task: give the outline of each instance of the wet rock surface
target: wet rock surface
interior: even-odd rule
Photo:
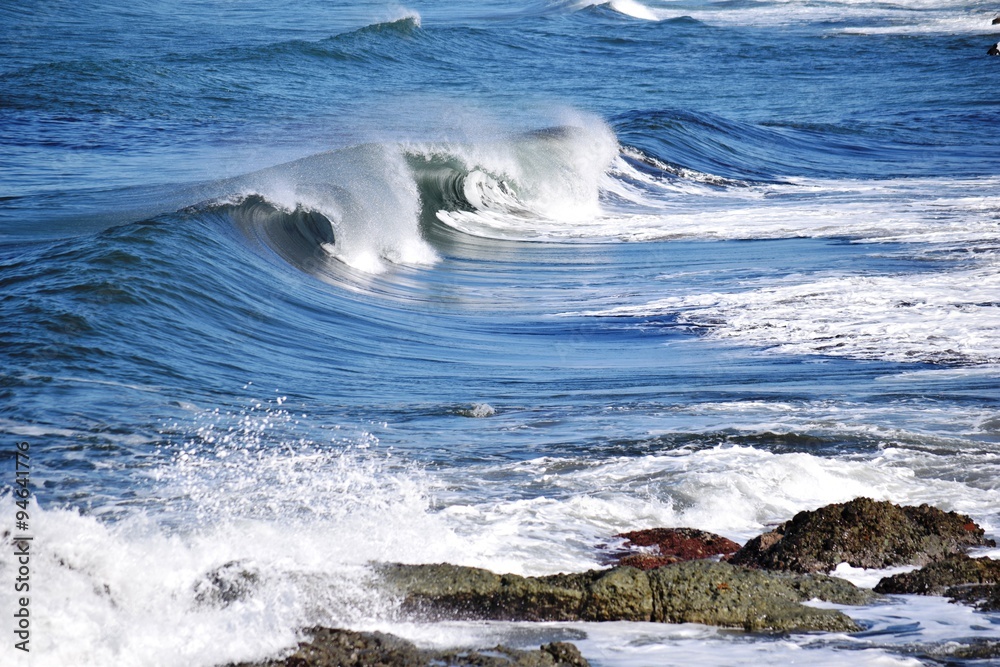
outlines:
[[[481,619],[523,621],[564,621],[649,620],[652,613],[652,599],[648,579],[642,571],[629,567],[536,577],[525,577],[509,574],[500,575],[483,569],[444,564],[426,565],[388,564],[378,570],[387,586],[401,597],[403,612],[434,619]]]
[[[861,604],[873,601],[876,597],[873,593],[858,588],[849,582],[832,577],[798,576],[783,576],[706,561],[690,561],[660,568],[647,572],[654,598],[653,621],[676,623],[692,622],[727,627],[740,627],[749,631],[857,631],[861,629],[854,621],[841,612],[804,606],[801,602],[815,598],[842,604]]]
[[[646,572],[627,566],[581,573],[531,577],[495,574],[486,570],[445,564],[429,565],[390,564],[378,568],[385,585],[400,598],[402,611],[428,620],[461,619],[524,621],[644,621],[678,623],[692,622],[757,631],[856,631],[862,628],[840,611],[811,608],[800,603],[813,598],[841,604],[863,604],[878,597],[846,581],[827,576],[796,576],[744,569],[724,563],[700,560],[672,564]]]
[[[973,605],[984,611],[1000,611],[1000,561],[986,557],[974,558],[961,554],[928,565],[917,571],[890,576],[882,579],[875,588],[878,593],[898,594],[941,595],[949,597],[954,601]]]
[[[1000,582],[1000,561],[986,557],[974,558],[961,554],[928,565],[916,571],[899,574],[884,578],[875,586],[875,591],[882,593],[899,594],[944,595],[947,590],[955,586],[971,584],[995,584]]]
[[[205,577],[196,583],[194,589],[196,601],[202,604],[221,606],[226,606],[234,602],[243,600],[250,596],[262,580],[262,576],[256,568],[237,561],[231,561],[206,573]]]
[[[922,657],[929,658],[937,663],[943,662],[948,665],[964,664],[968,661],[977,661],[972,664],[982,664],[995,665],[995,662],[983,663],[978,661],[982,661],[1000,658],[1000,641],[981,639],[977,639],[970,641],[949,642],[939,645],[928,647],[917,653]]]
[[[917,507],[896,505],[885,501],[859,498],[846,503],[829,505],[814,511],[801,512],[772,531],[751,540],[730,559],[731,563],[758,568],[806,573],[828,571],[842,562],[861,568],[882,568],[905,564],[924,565],[977,546],[995,546],[994,541],[984,538],[984,531],[967,516],[923,505]]]
[[[947,590],[945,594],[950,598],[952,602],[962,603],[974,606],[980,611],[991,612],[1000,612],[1000,584],[980,584],[978,585],[966,585],[953,587]]]
[[[534,651],[527,651],[498,646],[490,650],[472,651],[436,651],[419,649],[413,643],[389,634],[374,632],[370,633],[317,627],[306,632],[312,639],[299,645],[294,653],[285,658],[256,663],[240,663],[229,667],[490,667],[590,667],[573,644],[558,642],[547,644]]]
[[[719,535],[692,528],[654,528],[618,534],[614,537],[627,539],[626,548],[635,547],[651,549],[649,551],[626,553],[617,557],[617,564],[631,566],[643,570],[648,570],[678,562],[730,555],[741,549],[739,544]]]

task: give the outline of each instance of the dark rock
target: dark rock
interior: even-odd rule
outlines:
[[[953,660],[970,661],[988,660],[1000,657],[1000,641],[985,639],[975,639],[967,642],[958,642],[952,641],[924,649],[921,653],[937,662],[944,661],[948,664],[955,664]]]
[[[895,594],[946,595],[954,601],[974,605],[982,611],[1000,611],[1000,561],[985,557],[979,558],[972,558],[966,555],[954,555],[942,561],[930,564],[916,571],[883,578],[875,588],[876,592]]]
[[[849,617],[837,611],[816,609],[799,604],[815,597],[839,604],[858,604],[872,601],[878,596],[837,578],[780,574],[749,570],[724,563],[702,560],[672,564],[646,572],[627,566],[581,573],[531,577],[495,574],[486,570],[450,565],[386,565],[378,568],[385,584],[400,598],[402,612],[430,619],[464,619],[526,621],[614,621],[693,622],[751,630],[808,631],[812,630],[855,631],[860,629]]]
[[[562,642],[547,644],[534,651],[526,651],[498,646],[486,652],[470,651],[449,651],[443,652],[418,649],[413,643],[391,635],[378,632],[368,633],[318,627],[309,630],[312,640],[299,644],[295,652],[283,659],[254,663],[241,663],[229,667],[431,667],[561,667],[590,667],[574,645]]]
[[[860,588],[845,579],[823,574],[814,573],[806,575],[790,575],[787,581],[790,586],[796,590],[802,601],[816,599],[846,605],[865,605],[880,601],[884,598],[867,588]]]
[[[618,564],[631,566],[643,570],[648,570],[672,563],[728,555],[739,551],[740,545],[722,536],[692,528],[656,528],[625,533],[614,536],[627,539],[626,547],[653,547],[657,551],[627,554],[618,559]]]
[[[574,644],[566,642],[553,642],[540,647],[540,651],[547,653],[555,659],[557,665],[565,665],[575,667],[589,667],[589,663],[584,658],[577,647]]]
[[[647,581],[640,571],[630,568],[541,577],[523,577],[516,575],[498,575],[486,570],[447,564],[427,565],[384,565],[379,570],[387,583],[403,594],[403,611],[437,619],[456,618],[529,621],[622,620],[648,620],[651,612],[651,598]]]
[[[822,631],[853,632],[861,629],[853,620],[838,611],[808,607],[799,603],[813,597],[812,593],[819,594],[829,601],[847,604],[873,600],[874,596],[859,589],[848,582],[828,577],[828,588],[804,586],[810,593],[795,585],[808,577],[794,577],[740,568],[728,564],[708,561],[690,561],[656,569],[647,573],[654,596],[653,621],[675,623],[691,622],[728,627],[740,627],[748,631],[776,630],[781,631]]]
[[[986,612],[995,612],[1000,611],[1000,585],[995,584],[962,585],[950,588],[945,593],[953,602],[974,605],[978,610]]]
[[[962,553],[928,565],[918,570],[883,578],[874,589],[878,593],[899,594],[944,595],[949,588],[966,584],[995,584],[1000,582],[1000,562],[987,557],[972,558]]]
[[[238,561],[230,561],[206,573],[205,577],[195,583],[194,589],[196,601],[201,604],[221,606],[227,606],[232,603],[248,598],[259,584],[261,580],[261,576],[257,570]]]
[[[993,25],[1000,25],[1000,16],[998,16],[993,19],[991,23]]]
[[[995,542],[984,538],[984,531],[968,517],[954,512],[946,512],[927,505],[903,507],[884,501],[859,498],[846,503],[830,505],[814,511],[801,512],[772,531],[753,539],[730,559],[731,563],[766,569],[805,572],[829,571],[844,561],[854,567],[882,568],[905,564],[923,565],[976,546],[995,546]]]

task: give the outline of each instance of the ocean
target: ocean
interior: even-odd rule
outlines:
[[[617,533],[656,526],[693,526],[743,542],[800,511],[861,496],[961,511],[1000,540],[1000,60],[986,54],[1000,36],[996,4],[979,0],[588,0],[378,1],[153,0],[0,3],[0,530],[0,661],[4,665],[209,667],[281,654],[312,625],[386,631],[435,649],[573,641],[594,666],[709,665],[926,665],[926,647],[1000,637],[1000,615],[912,595],[845,611],[867,629],[859,634],[760,635],[691,624],[423,622],[396,614],[396,602],[368,585],[372,562],[455,563],[532,576],[604,567]],[[233,562],[260,574],[254,594],[230,604],[208,604],[200,593],[216,569]],[[31,536],[30,604],[20,602],[12,535]],[[29,653],[15,648],[18,610],[29,609]],[[836,572],[871,587],[883,573],[840,567]]]

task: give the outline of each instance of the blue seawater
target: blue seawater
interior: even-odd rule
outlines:
[[[656,526],[694,526],[743,541],[800,511],[864,496],[962,511],[1000,537],[1000,60],[985,54],[998,37],[994,5],[983,1],[683,0],[408,2],[161,0],[0,3],[0,446],[4,541],[15,531],[15,442],[30,445],[31,654],[13,648],[16,566],[8,547],[0,558],[3,665],[218,665],[281,654],[315,624],[393,632],[432,647],[528,645],[572,639],[594,665],[915,664],[930,650],[1000,636],[1000,617],[928,597],[845,610],[868,628],[859,635],[757,637],[700,626],[622,624],[423,623],[404,618],[367,583],[371,561],[451,562],[531,575],[602,567],[617,532]],[[253,594],[231,604],[212,603],[203,591],[229,562],[259,574]],[[840,568],[838,572],[870,587],[881,574]]]

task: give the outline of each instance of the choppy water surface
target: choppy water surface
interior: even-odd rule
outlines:
[[[890,604],[845,610],[869,629],[859,635],[759,636],[698,626],[595,624],[412,623],[365,585],[370,561],[453,562],[528,575],[601,567],[598,546],[623,529],[692,525],[742,541],[800,511],[862,495],[963,511],[1000,537],[1000,198],[997,79],[995,7],[985,2],[554,2],[274,3],[179,0],[116,7],[92,2],[0,7],[0,429],[5,469],[13,470],[14,442],[30,442],[35,490],[31,662],[4,647],[5,661],[36,665],[213,665],[270,655],[296,643],[298,629],[318,624],[384,630],[438,647],[575,641],[594,665],[927,664],[927,648],[1000,635],[999,617],[933,599],[897,597]],[[198,602],[207,572],[233,560],[265,573],[254,597],[222,608]],[[14,563],[0,559],[0,577],[11,582]],[[870,586],[876,573],[847,573]]]

